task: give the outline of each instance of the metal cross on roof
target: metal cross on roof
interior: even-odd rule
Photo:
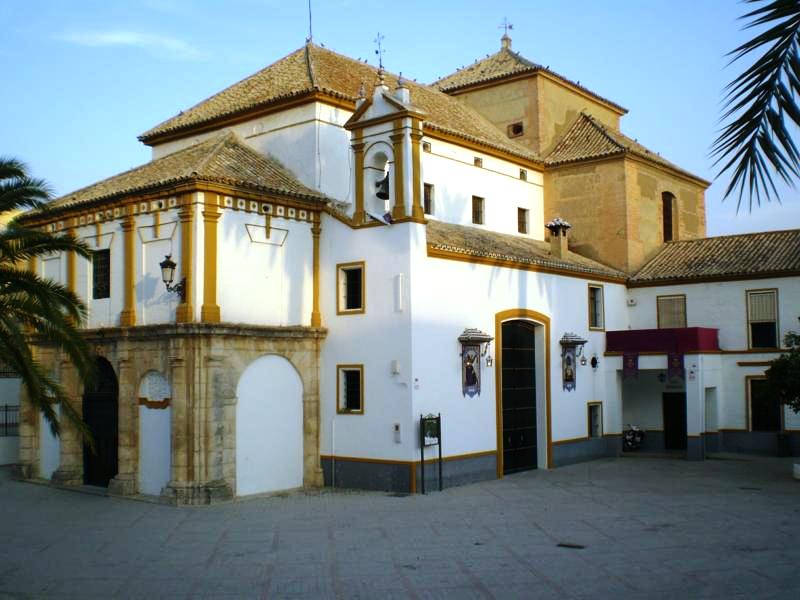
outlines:
[[[509,22],[507,18],[505,16],[503,22],[497,27],[504,29],[504,35],[507,36],[509,31],[513,30],[513,24]]]
[[[382,58],[385,50],[382,46],[382,42],[384,39],[384,37],[379,31],[374,41],[377,45],[377,49],[375,50],[375,54],[378,55],[379,61],[379,68],[383,69]]]

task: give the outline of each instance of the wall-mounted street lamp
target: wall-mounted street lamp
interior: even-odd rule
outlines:
[[[179,294],[182,302],[185,302],[186,282],[185,278],[182,278],[181,281],[174,285],[173,284],[175,274],[176,264],[175,262],[171,260],[171,254],[165,256],[165,260],[159,263],[162,275],[162,279],[166,287],[167,291]]]

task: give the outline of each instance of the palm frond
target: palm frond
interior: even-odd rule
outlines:
[[[7,261],[12,264],[16,262],[49,255],[58,252],[74,252],[85,258],[91,258],[92,251],[85,242],[72,237],[66,234],[55,234],[26,228],[19,225],[16,221],[12,221],[4,230],[0,231],[0,260]]]
[[[763,50],[761,55],[726,87],[722,121],[729,121],[722,128],[711,149],[718,172],[717,177],[729,171],[731,179],[724,193],[725,199],[736,192],[738,210],[746,193],[749,197],[749,209],[752,210],[754,199],[760,206],[761,200],[780,199],[774,176],[791,186],[800,175],[800,153],[789,128],[793,124],[800,127],[800,107],[797,100],[800,84],[800,3],[796,0],[744,0],[750,4],[761,4],[758,8],[747,13],[741,19],[749,20],[744,29],[765,26],[765,30],[729,53],[732,63]]]
[[[0,156],[0,181],[13,178],[25,178],[27,171],[27,166],[21,161],[13,157],[4,156]]]

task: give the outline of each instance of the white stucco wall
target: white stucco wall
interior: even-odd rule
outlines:
[[[544,240],[543,201],[543,173],[527,169],[527,182],[520,179],[520,165],[436,139],[423,138],[431,145],[431,152],[422,152],[423,182],[434,185],[434,210],[432,218],[457,224],[472,225],[472,195],[484,197],[485,224],[475,226],[504,233],[518,234],[517,208],[529,209],[529,238]],[[474,166],[475,156],[483,159],[483,167]]]

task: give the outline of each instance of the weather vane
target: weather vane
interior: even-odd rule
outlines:
[[[375,54],[378,55],[379,61],[379,68],[382,69],[383,67],[382,60],[385,50],[382,46],[382,42],[384,39],[384,37],[379,31],[374,41],[377,45],[377,49],[375,50]]]
[[[500,28],[504,29],[504,35],[507,36],[509,31],[513,30],[513,24],[510,23],[506,17],[504,17],[504,20],[498,28]]]

